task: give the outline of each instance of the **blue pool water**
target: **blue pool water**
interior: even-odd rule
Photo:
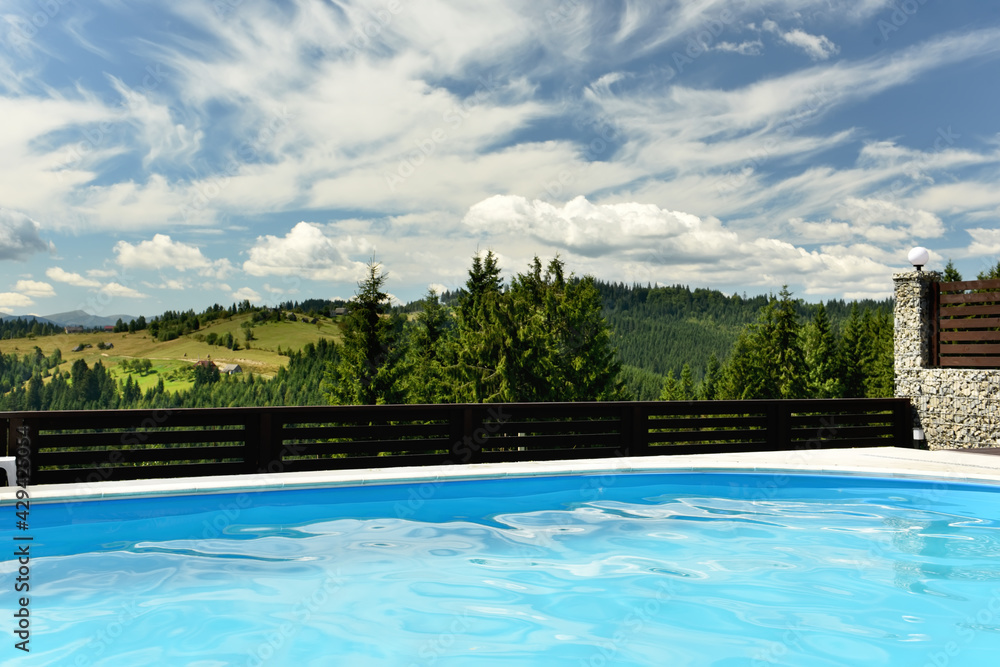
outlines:
[[[1000,653],[1000,491],[997,487],[868,478],[772,474],[668,473],[516,478],[31,505],[31,653],[17,652],[9,629],[0,652],[3,664],[44,665],[351,665],[657,665],[929,665],[994,666]],[[6,555],[0,575],[9,626],[17,564]],[[0,526],[5,555],[14,541],[14,508],[4,506]]]

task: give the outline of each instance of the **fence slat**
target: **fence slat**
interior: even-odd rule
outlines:
[[[21,412],[0,413],[7,434],[7,454],[14,455],[19,442],[28,442],[32,484],[248,473],[505,461],[518,461],[719,452],[884,445],[911,446],[908,399],[823,399],[819,400],[554,403],[373,406],[325,406],[197,409]]]
[[[1000,281],[995,280],[963,281],[944,283],[935,283],[932,293],[933,303],[933,333],[931,343],[931,363],[932,367],[969,368],[1000,368],[1000,313]]]

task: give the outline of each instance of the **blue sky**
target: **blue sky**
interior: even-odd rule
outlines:
[[[244,300],[269,305],[291,299],[349,297],[372,255],[389,271],[389,291],[403,301],[463,283],[474,252],[493,248],[507,273],[524,270],[532,257],[561,255],[570,270],[611,280],[691,285],[752,294],[776,292],[784,283],[806,300],[887,296],[911,246],[930,248],[932,270],[951,258],[967,278],[1000,260],[1000,14],[993,0],[732,0],[636,1],[308,0],[0,0],[0,311],[19,314],[85,310],[95,315],[158,313]]]

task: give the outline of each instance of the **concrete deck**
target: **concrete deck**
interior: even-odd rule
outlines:
[[[437,481],[501,477],[577,474],[599,474],[607,472],[787,472],[840,474],[911,478],[1000,485],[1000,456],[973,450],[942,450],[930,451],[895,448],[872,448],[866,449],[816,450],[604,459],[395,468],[144,480],[82,484],[28,486],[31,502],[72,500],[79,501],[139,496],[269,490],[273,489]],[[0,505],[14,502],[16,488],[0,488]]]

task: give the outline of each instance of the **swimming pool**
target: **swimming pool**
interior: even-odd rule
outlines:
[[[18,657],[24,665],[493,665],[994,665],[1000,645],[1000,498],[997,487],[948,482],[776,473],[627,473],[423,482],[32,505],[32,653]],[[1,522],[5,544],[12,544],[13,508],[5,505]],[[10,589],[16,561],[4,561],[5,589]],[[13,655],[10,638],[1,655]]]

